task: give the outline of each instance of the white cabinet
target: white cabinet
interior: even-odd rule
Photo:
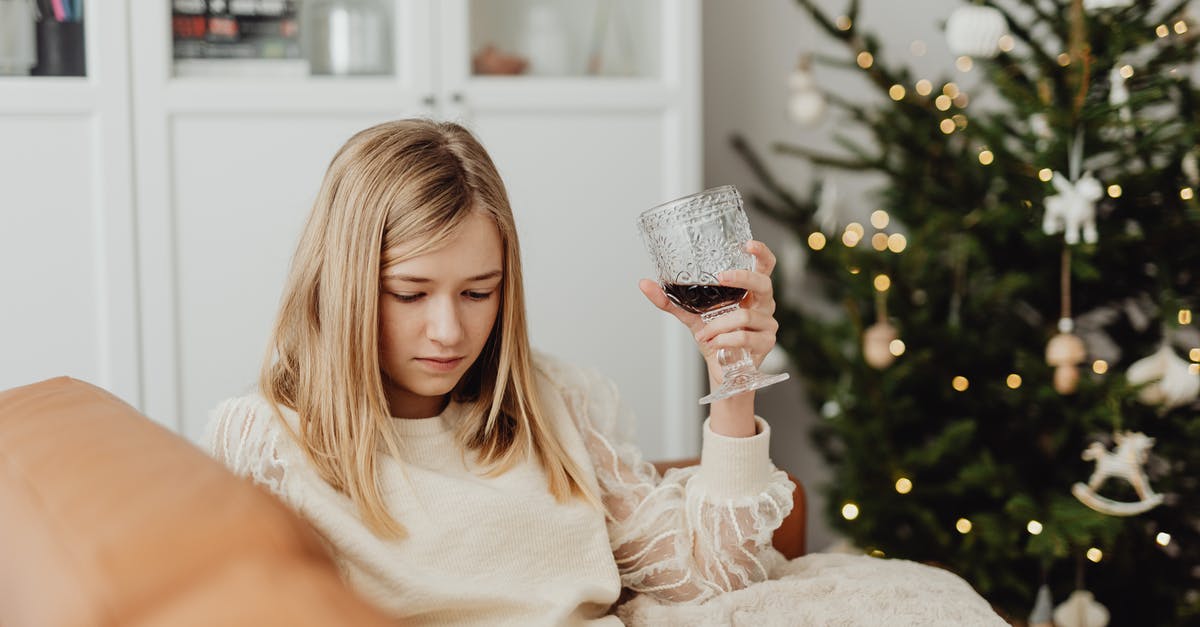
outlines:
[[[19,113],[0,98],[0,137],[7,126],[17,133],[20,148],[0,140],[0,159],[15,161],[44,137],[71,148],[71,159],[20,164],[16,172],[40,166],[33,176],[16,176],[16,194],[4,189],[3,243],[18,242],[14,253],[2,248],[5,282],[19,278],[23,305],[0,320],[5,344],[16,341],[15,360],[7,350],[0,384],[17,384],[62,371],[110,386],[149,415],[195,440],[200,438],[211,406],[254,385],[293,248],[328,161],[349,135],[371,124],[400,117],[425,116],[463,121],[481,137],[509,186],[523,246],[531,334],[536,347],[601,371],[614,379],[641,418],[637,438],[649,456],[662,458],[697,453],[702,367],[685,329],[644,302],[635,281],[651,272],[633,222],[637,212],[663,200],[697,190],[701,184],[699,0],[555,2],[548,0],[397,0],[387,2],[394,46],[391,75],[363,77],[239,78],[173,76],[169,3],[164,0],[130,9],[127,41],[117,7],[87,8],[114,24],[88,24],[99,43],[92,77],[71,86],[76,114]],[[556,6],[573,46],[568,76],[478,76],[472,73],[471,55],[487,43],[519,52],[529,34],[528,12],[546,1]],[[599,36],[637,42],[615,60],[629,76],[588,76],[583,70]],[[32,278],[9,269],[33,258],[62,260],[45,251],[63,246],[93,250],[91,256],[72,251],[75,267],[48,263],[30,269]],[[617,35],[588,33],[591,16],[621,6],[622,30]],[[57,87],[37,78],[0,83],[0,95],[33,93]],[[51,161],[76,172],[86,187],[59,185]],[[108,53],[128,55],[131,83]],[[26,221],[37,231],[31,239],[14,232]],[[32,200],[36,206],[25,213],[11,210]]]

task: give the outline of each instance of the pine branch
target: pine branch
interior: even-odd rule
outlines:
[[[734,133],[730,140],[732,147],[744,160],[757,180],[767,189],[786,204],[789,210],[795,213],[811,212],[807,204],[798,200],[784,187],[776,180],[743,136]]]
[[[804,158],[815,164],[851,171],[859,171],[872,169],[875,164],[864,161],[856,161],[822,154],[802,147],[780,142],[772,143],[772,150],[776,153]]]

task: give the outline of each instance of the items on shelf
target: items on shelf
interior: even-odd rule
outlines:
[[[518,75],[524,73],[528,65],[528,60],[516,54],[508,53],[491,44],[487,44],[473,56],[472,63],[473,73],[477,75]]]
[[[82,0],[0,0],[0,75],[71,76],[82,76],[86,75]]]
[[[391,73],[391,53],[389,13],[380,0],[324,0],[305,7],[307,54],[313,74],[342,75],[381,75]]]
[[[174,68],[176,76],[259,76],[266,75],[289,76],[307,76],[309,67],[302,54],[296,0],[172,0],[172,21]]]
[[[31,69],[36,63],[36,20],[37,10],[32,0],[0,0],[0,75],[28,75]]]

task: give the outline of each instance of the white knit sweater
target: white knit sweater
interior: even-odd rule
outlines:
[[[403,460],[383,457],[381,483],[389,511],[408,529],[409,538],[398,541],[379,540],[359,519],[351,501],[321,480],[258,394],[228,400],[216,409],[210,429],[211,453],[236,472],[264,484],[316,527],[329,543],[346,582],[386,611],[417,625],[498,625],[621,624],[610,612],[623,586],[664,601],[696,603],[768,578],[763,559],[770,551],[771,535],[792,508],[792,482],[768,460],[769,427],[757,418],[759,434],[744,438],[724,437],[704,426],[701,466],[668,472],[662,479],[618,433],[632,424],[611,382],[598,375],[539,355],[535,363],[540,397],[567,451],[581,467],[608,512],[598,510],[579,499],[559,504],[548,491],[544,474],[536,462],[526,461],[498,477],[485,477],[454,440],[452,428],[462,408],[452,403],[440,417],[396,420],[392,421],[404,445]],[[297,415],[284,409],[284,418],[298,429]]]

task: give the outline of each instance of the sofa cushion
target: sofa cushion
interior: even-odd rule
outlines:
[[[0,624],[6,627],[76,625],[306,625],[329,624],[332,615],[340,624],[383,625],[390,621],[340,583],[334,565],[313,529],[267,492],[233,474],[190,443],[149,420],[111,394],[78,380],[60,378],[0,393],[0,581]]]

